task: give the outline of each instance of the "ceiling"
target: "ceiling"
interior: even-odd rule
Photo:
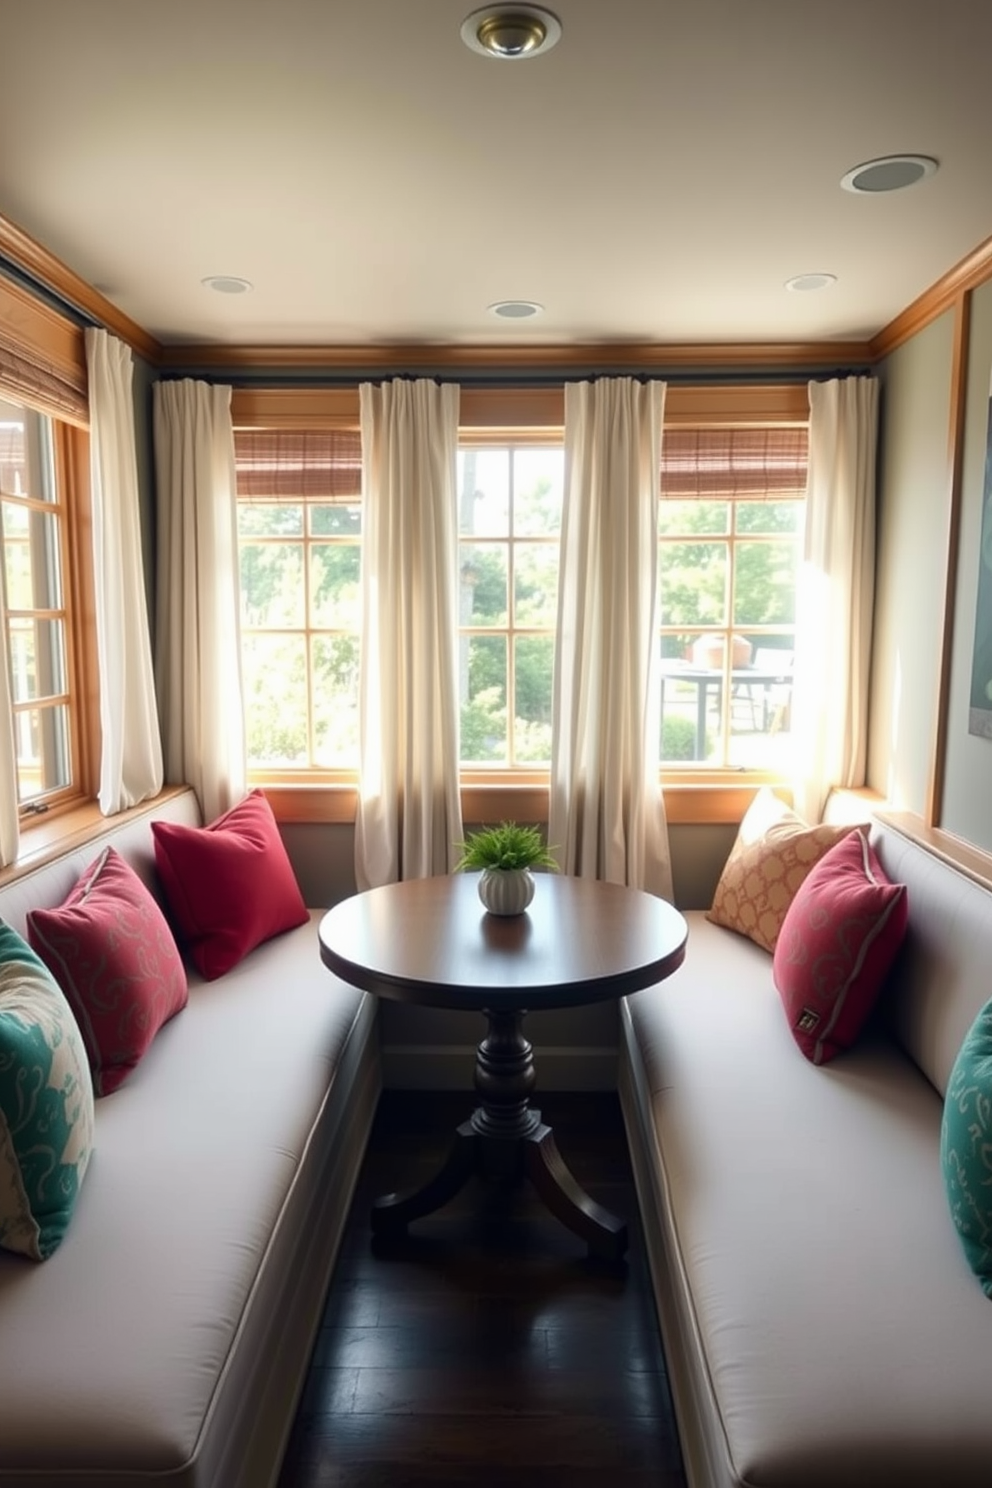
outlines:
[[[549,0],[563,27],[559,45],[544,55],[511,62],[476,55],[459,37],[474,0],[43,0],[0,0],[5,79],[0,94],[0,212],[161,342],[283,346],[766,343],[869,339],[992,233],[992,6],[984,0],[835,0],[827,7],[782,0]],[[915,152],[936,156],[941,169],[909,191],[854,196],[838,184],[846,170],[880,155]],[[545,313],[527,322],[500,321],[486,310],[495,301],[520,298],[542,303]],[[784,288],[791,276],[824,272],[838,276],[831,288],[802,294]],[[220,295],[200,283],[209,274],[249,279],[252,293]]]

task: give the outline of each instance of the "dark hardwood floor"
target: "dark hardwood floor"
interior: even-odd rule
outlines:
[[[586,1260],[586,1246],[547,1212],[527,1184],[506,1195],[474,1178],[446,1208],[411,1225],[407,1237],[373,1240],[368,1216],[373,1197],[423,1182],[446,1153],[454,1127],[471,1112],[472,1096],[385,1092],[381,1100],[278,1488],[419,1488],[455,1484],[484,1488],[524,1488],[539,1481],[543,1488],[684,1488],[684,1479],[619,1105],[615,1095],[544,1095],[536,1103],[553,1126],[562,1156],[593,1198],[627,1219],[631,1241],[627,1259],[620,1266]]]

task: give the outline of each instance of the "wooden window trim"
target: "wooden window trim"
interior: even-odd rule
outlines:
[[[808,382],[793,383],[670,385],[666,388],[665,421],[668,425],[742,427],[776,423],[799,425],[809,422]],[[564,424],[564,383],[546,387],[463,387],[460,394],[459,443],[480,445],[514,441],[523,445],[560,442]],[[360,420],[358,383],[345,387],[235,387],[232,392],[232,417],[235,427],[304,428],[356,428]],[[663,786],[669,821],[737,822],[757,788],[764,784],[783,785],[781,777],[770,772],[668,767],[663,771]],[[255,771],[251,779],[269,795],[281,821],[354,821],[358,778],[345,772],[310,772],[297,780],[287,772]],[[547,772],[515,771],[511,782],[493,772],[461,771],[463,814],[466,820],[492,820],[502,812],[521,820],[545,821],[547,809]]]

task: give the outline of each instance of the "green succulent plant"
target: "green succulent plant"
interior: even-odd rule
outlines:
[[[465,841],[457,844],[462,854],[455,871],[484,869],[515,870],[538,867],[557,871],[558,866],[536,827],[504,822],[497,826],[483,828],[468,835]]]

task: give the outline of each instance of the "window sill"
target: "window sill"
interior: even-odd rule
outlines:
[[[745,784],[736,773],[730,779],[667,783],[663,786],[666,813],[669,824],[739,824],[759,785],[772,782],[750,776]],[[526,823],[543,824],[548,820],[548,787],[546,783],[499,783],[464,783],[461,792],[463,821],[470,824],[510,819]],[[261,785],[278,821],[285,824],[354,823],[357,811],[357,788],[353,785]]]
[[[134,817],[149,812],[175,796],[184,793],[189,787],[168,785],[157,796],[112,817],[103,816],[96,800],[82,801],[37,818],[31,818],[21,823],[19,851],[16,862],[0,870],[0,887],[13,882],[68,852],[79,849]]]

